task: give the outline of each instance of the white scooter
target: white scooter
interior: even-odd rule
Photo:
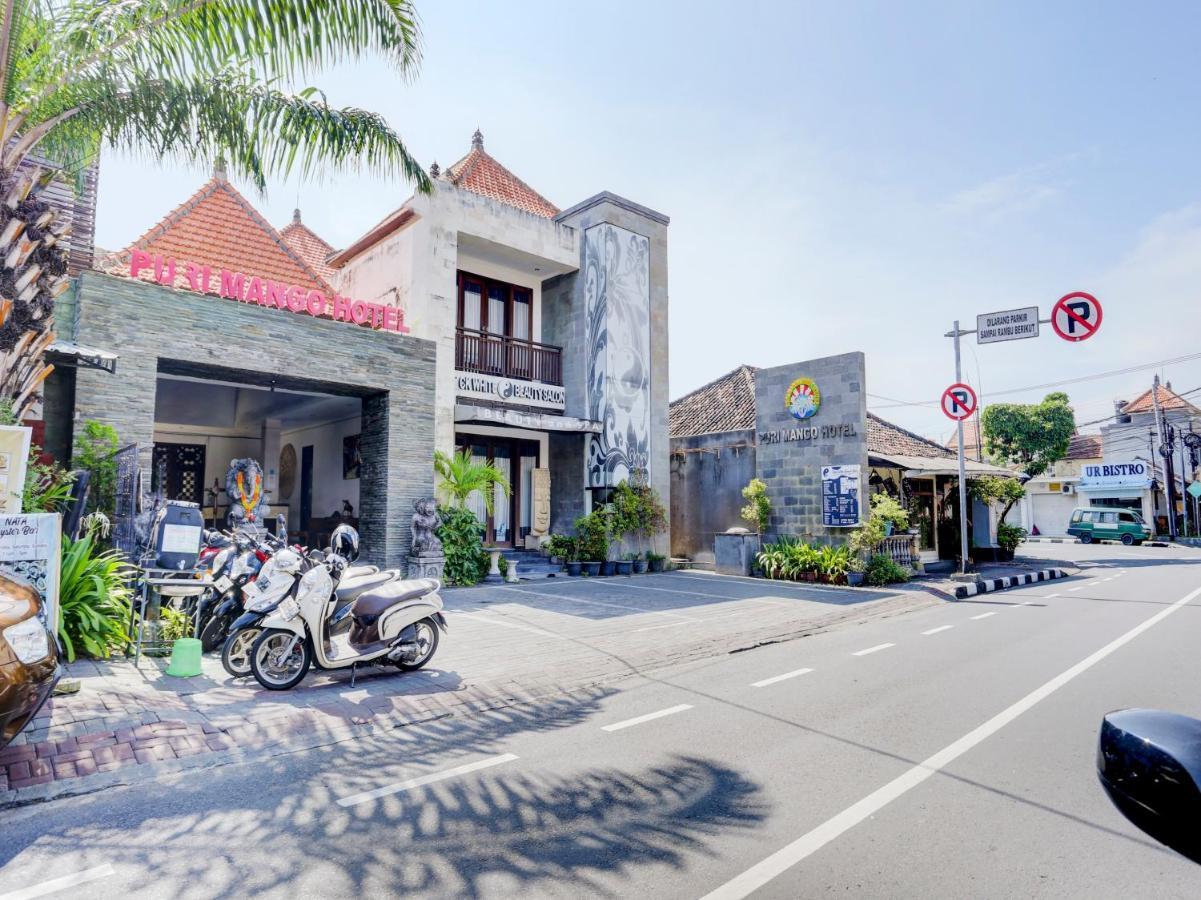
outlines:
[[[332,553],[319,560],[315,557],[304,560],[307,567],[293,596],[286,596],[260,626],[263,630],[250,650],[251,671],[258,682],[267,690],[288,690],[300,683],[312,665],[328,670],[351,668],[366,663],[393,665],[406,672],[424,667],[435,654],[439,641],[439,630],[447,630],[437,579],[395,580],[359,594],[352,602],[339,608],[336,586],[348,566],[345,558]]]

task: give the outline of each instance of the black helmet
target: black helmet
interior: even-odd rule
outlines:
[[[357,560],[359,553],[359,535],[354,528],[345,524],[336,527],[331,535],[330,548],[331,552],[340,556],[351,562]]]

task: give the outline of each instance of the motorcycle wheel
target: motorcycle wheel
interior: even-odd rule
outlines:
[[[438,626],[430,617],[415,623],[416,634],[414,639],[418,646],[418,655],[413,661],[397,661],[396,666],[403,671],[415,671],[425,666],[433,657],[438,647],[440,638]]]
[[[261,686],[268,690],[280,691],[291,689],[303,680],[312,662],[312,654],[307,640],[299,638],[293,632],[281,629],[267,629],[255,641],[250,653],[250,663],[252,673]],[[293,648],[285,659],[279,656],[290,642]]]
[[[224,641],[231,620],[228,615],[213,615],[202,628],[200,636],[203,652],[210,652],[221,646]]]
[[[251,677],[252,673],[250,662],[250,653],[254,643],[261,634],[262,629],[255,627],[241,629],[231,634],[226,638],[222,650],[222,665],[229,675],[235,678]]]

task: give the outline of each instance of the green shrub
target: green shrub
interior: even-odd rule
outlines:
[[[769,577],[798,580],[807,574],[817,574],[827,581],[838,581],[849,571],[855,556],[850,547],[827,545],[814,547],[795,538],[783,537],[767,546],[757,555],[757,562]]]
[[[760,534],[765,533],[769,527],[771,508],[771,502],[767,494],[766,484],[760,479],[754,477],[742,491],[743,498],[749,502],[741,510],[742,518],[752,524]]]
[[[1000,522],[997,527],[997,543],[1003,550],[1012,552],[1025,540],[1028,534],[1025,528],[1004,522]]]
[[[169,605],[162,605],[159,610],[159,617],[160,625],[159,638],[161,642],[171,643],[182,638],[191,636],[192,632],[191,618],[184,612]]]
[[[565,562],[578,560],[578,543],[574,537],[563,535],[553,535],[543,543],[543,548],[550,557],[560,559]]]
[[[114,512],[117,476],[116,454],[119,447],[119,437],[115,428],[96,421],[87,421],[75,442],[72,458],[72,467],[90,472],[88,512],[101,511],[111,516]]]
[[[868,584],[878,586],[894,583],[908,581],[909,573],[885,554],[876,554],[868,561],[865,571],[865,579]]]
[[[437,509],[442,522],[434,532],[442,542],[445,556],[445,579],[449,585],[473,585],[481,581],[488,571],[489,555],[483,548],[484,527],[470,510],[463,507],[449,507],[441,506]]]
[[[664,531],[667,524],[667,514],[654,489],[644,484],[633,484],[626,480],[616,487],[607,506],[609,536],[620,539],[630,535],[645,539]]]
[[[602,507],[575,521],[577,555],[580,561],[591,562],[602,562],[608,559],[609,549],[609,539],[611,532],[611,513],[608,507]]]
[[[128,642],[127,632],[132,594],[129,583],[134,571],[115,550],[98,551],[91,533],[75,541],[63,536],[62,563],[57,631],[70,662],[80,653],[106,659],[111,651]]]

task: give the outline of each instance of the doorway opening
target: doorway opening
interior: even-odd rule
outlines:
[[[170,499],[198,503],[208,528],[226,528],[230,504],[225,480],[232,460],[251,458],[262,468],[264,501],[268,508],[262,525],[274,531],[278,515],[285,515],[289,540],[315,549],[327,546],[330,532],[342,522],[359,528],[362,411],[362,397],[302,388],[290,380],[287,385],[245,383],[229,379],[230,371],[221,369],[218,377],[205,377],[191,365],[185,375],[161,364],[156,383],[154,438],[150,488]]]

